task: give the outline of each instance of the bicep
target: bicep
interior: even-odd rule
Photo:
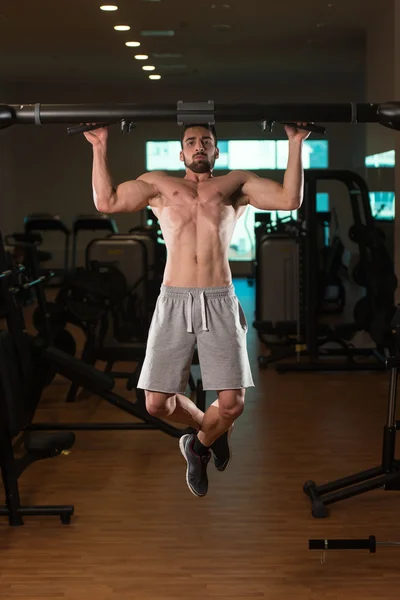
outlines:
[[[246,203],[256,208],[264,210],[278,210],[282,209],[283,203],[283,185],[270,179],[262,178],[249,172],[242,186],[242,193]]]
[[[133,212],[141,210],[153,202],[151,201],[158,196],[158,189],[156,185],[150,181],[140,177],[138,179],[125,182],[121,184],[116,188],[115,195],[116,199],[115,204],[115,212]]]

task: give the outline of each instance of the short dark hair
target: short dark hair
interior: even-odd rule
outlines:
[[[183,149],[183,142],[186,131],[191,128],[198,127],[204,128],[208,130],[213,135],[214,139],[215,147],[218,143],[218,139],[215,127],[206,123],[202,123],[196,124],[198,123],[194,123],[192,124],[188,124],[184,126],[181,135],[181,146]]]

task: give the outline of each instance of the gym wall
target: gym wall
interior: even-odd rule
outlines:
[[[32,126],[15,126],[0,132],[0,155],[2,162],[1,186],[0,221],[4,233],[21,230],[24,216],[31,212],[47,212],[60,215],[69,227],[75,214],[94,212],[91,183],[92,148],[82,135],[69,137],[64,125],[47,125],[42,127]],[[328,88],[319,81],[303,81],[301,85],[280,84],[254,88],[218,89],[169,88],[166,83],[151,82],[138,91],[128,87],[71,85],[10,84],[2,86],[2,100],[9,103],[71,103],[132,102],[153,104],[170,102],[174,104],[181,99],[189,101],[213,99],[217,102],[317,102],[364,101],[364,86],[363,73],[358,81],[341,79]],[[174,123],[139,123],[129,136],[122,135],[116,125],[110,129],[109,164],[115,184],[138,176],[145,171],[145,142],[149,139],[173,139],[179,135],[179,129]],[[326,124],[330,148],[330,167],[354,169],[364,175],[365,137],[365,125]],[[223,123],[218,126],[219,137],[258,139],[262,136],[260,125]],[[331,190],[331,202],[337,209],[342,232],[345,238],[351,220],[349,203],[343,201],[340,190]],[[115,216],[120,231],[125,231],[141,221],[140,214]],[[286,134],[281,126],[277,126],[271,137],[285,138]]]

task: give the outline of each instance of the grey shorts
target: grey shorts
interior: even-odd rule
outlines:
[[[197,344],[203,389],[208,390],[240,389],[254,386],[247,351],[246,341],[248,326],[243,310],[235,293],[233,285],[215,288],[181,288],[162,285],[150,326],[145,357],[138,383],[140,389],[170,393],[184,393],[188,382],[193,355]]]

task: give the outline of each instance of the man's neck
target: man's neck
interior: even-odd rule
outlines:
[[[184,179],[194,182],[202,182],[207,180],[213,177],[211,170],[205,173],[196,173],[192,171],[189,169],[187,169],[186,172]]]

